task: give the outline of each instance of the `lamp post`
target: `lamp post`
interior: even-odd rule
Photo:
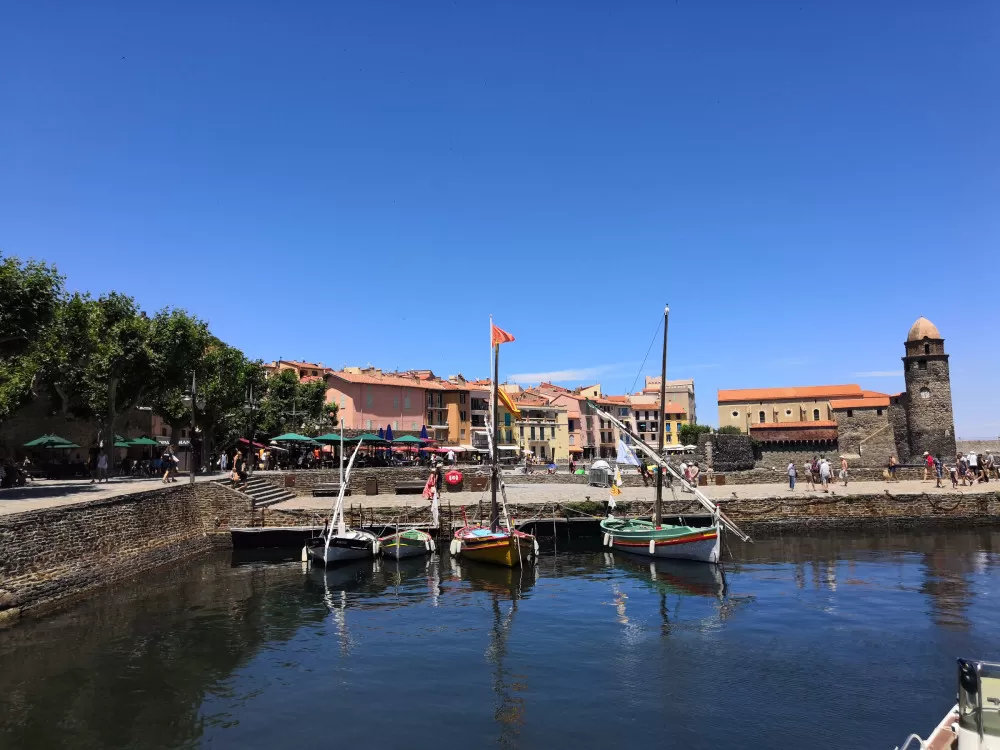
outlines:
[[[196,420],[197,410],[204,410],[205,406],[205,400],[204,395],[198,395],[196,387],[196,376],[193,371],[190,393],[183,396],[182,401],[186,407],[191,408],[191,422],[189,442],[189,459],[188,463],[189,475],[189,483],[194,483],[196,470],[194,459]]]
[[[247,415],[248,419],[248,424],[247,441],[248,439],[246,468],[248,477],[252,472],[254,462],[249,458],[253,450],[253,438],[254,434],[253,423],[253,412],[255,405],[253,398],[253,387],[251,383],[248,392],[248,398],[243,407],[244,411]]]

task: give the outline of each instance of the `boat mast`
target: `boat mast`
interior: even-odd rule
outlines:
[[[662,457],[664,448],[665,434],[665,424],[664,420],[665,414],[667,349],[669,305],[664,308],[662,357],[661,368],[660,402],[659,417],[657,454]],[[656,528],[660,528],[662,524],[662,503],[663,471],[661,467],[657,472],[654,514],[654,524]]]
[[[493,359],[492,396],[491,411],[491,422],[490,429],[494,431],[490,444],[492,452],[491,457],[491,506],[490,527],[492,531],[497,531],[499,527],[499,520],[500,516],[497,499],[497,492],[499,484],[498,457],[498,443],[499,439],[498,418],[498,365],[499,345],[493,343],[493,324],[491,315],[490,320],[490,336]]]

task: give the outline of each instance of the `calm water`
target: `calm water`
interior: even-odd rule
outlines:
[[[636,562],[595,550],[544,554],[536,571],[517,573],[442,559],[303,572],[301,562],[226,554],[146,576],[56,616],[0,633],[0,748],[246,748],[377,747],[440,748],[460,737],[464,747],[606,748],[638,743],[640,747],[706,748],[810,748],[892,748],[912,730],[927,732],[953,700],[955,656],[1000,657],[1000,608],[994,576],[1000,559],[1000,532],[785,538],[732,549],[740,561],[729,566],[724,580],[707,566]]]

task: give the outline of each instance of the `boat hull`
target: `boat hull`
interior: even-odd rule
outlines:
[[[634,555],[653,558],[685,560],[714,564],[719,562],[721,534],[719,527],[693,528],[687,533],[675,534],[665,533],[651,528],[647,531],[627,531],[613,528],[602,523],[602,529],[610,538],[610,545],[614,550]]]
[[[515,535],[505,534],[483,538],[472,537],[465,535],[460,531],[454,537],[462,543],[458,554],[462,557],[474,561],[511,568],[517,568],[529,563],[534,551],[535,540],[533,536],[519,533]]]
[[[417,544],[404,542],[399,544],[392,542],[383,543],[381,550],[382,556],[392,559],[403,559],[424,556],[430,552],[423,542]]]
[[[315,562],[329,566],[339,563],[370,558],[374,557],[374,545],[377,540],[375,536],[366,532],[348,532],[344,536],[336,535],[331,538],[328,547],[324,538],[312,539],[307,546],[309,556]]]

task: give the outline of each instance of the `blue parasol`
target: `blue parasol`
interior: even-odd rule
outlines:
[[[426,427],[426,425],[422,425],[422,427],[420,433],[420,438],[423,440],[428,440],[429,438]]]
[[[384,439],[390,442],[394,440],[392,429],[390,424],[385,430]]]
[[[379,427],[377,434],[380,439],[384,439],[385,436],[384,431],[382,427]]]

